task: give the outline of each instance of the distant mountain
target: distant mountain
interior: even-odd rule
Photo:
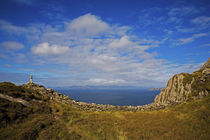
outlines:
[[[148,90],[153,91],[160,91],[164,89],[165,88],[151,88]]]
[[[107,86],[94,86],[87,85],[83,86],[73,86],[59,87],[50,87],[53,89],[70,89],[68,90],[75,89],[148,89],[146,88],[135,86],[114,86],[116,85],[110,86],[111,85]]]

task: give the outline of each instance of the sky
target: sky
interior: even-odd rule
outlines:
[[[175,74],[183,72],[191,73],[199,68],[207,60],[210,55],[210,0],[107,0],[5,0],[0,0],[0,82],[9,81],[18,84],[23,84],[29,81],[31,73],[34,78],[34,82],[49,87],[84,86],[120,86],[151,87],[164,87],[169,79]]]

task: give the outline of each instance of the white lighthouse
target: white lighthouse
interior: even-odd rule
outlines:
[[[31,74],[30,76],[30,82],[32,85],[33,82],[33,78]]]

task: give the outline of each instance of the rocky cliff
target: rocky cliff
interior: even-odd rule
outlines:
[[[200,99],[204,97],[209,95],[210,91],[210,58],[208,58],[208,61],[199,69],[201,70],[196,71],[191,74],[185,73],[178,74],[173,76],[168,82],[166,88],[162,90],[160,94],[155,97],[154,103],[158,104],[167,105],[171,104],[175,104],[183,102],[190,100],[196,99]]]

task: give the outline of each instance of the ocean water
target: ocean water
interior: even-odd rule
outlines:
[[[131,106],[143,105],[148,104],[153,102],[156,95],[160,93],[160,91],[141,90],[139,89],[118,90],[114,89],[115,90],[107,89],[74,89],[68,90],[62,89],[64,90],[58,89],[60,90],[55,90],[57,91],[64,94],[69,96],[72,99],[80,101],[89,103],[106,104],[123,106],[124,105],[133,105]]]

